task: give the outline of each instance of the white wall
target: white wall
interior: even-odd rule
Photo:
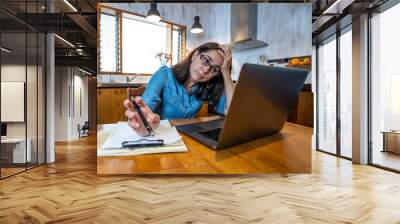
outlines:
[[[1,81],[13,81],[24,82],[26,83],[25,77],[26,73],[27,68],[28,74],[33,71],[34,67],[33,66],[29,66],[26,68],[25,65],[15,64],[3,64],[1,67]],[[25,137],[25,122],[7,122],[7,136],[10,137]],[[29,95],[33,96],[33,93],[28,93],[28,97]],[[9,108],[1,108],[1,110],[6,110]],[[30,119],[28,118],[28,120],[32,120]]]
[[[55,141],[68,141],[78,138],[78,124],[83,125],[88,119],[88,78],[76,68],[68,67],[56,67],[55,71],[56,75],[55,87],[55,124],[56,126]],[[79,109],[80,105],[82,110],[81,114]]]
[[[56,67],[55,70],[55,141],[68,141],[68,120],[69,114],[68,110],[69,104],[68,99],[69,101],[69,90],[68,90],[70,82],[69,80],[68,67]]]
[[[85,121],[88,121],[88,77],[86,76],[81,76],[84,75],[84,74],[75,69],[74,74],[74,91],[73,102],[74,106],[72,116],[73,114],[72,125],[71,123],[72,130],[71,134],[73,138],[77,138],[79,133],[77,128],[78,124],[83,125]]]
[[[26,86],[26,108],[25,106],[21,109],[26,111],[26,120],[22,122],[7,122],[7,137],[12,138],[25,138],[25,134],[29,140],[30,144],[32,159],[35,163],[37,158],[39,158],[39,163],[44,163],[44,133],[45,135],[44,127],[45,123],[44,118],[44,88],[43,90],[44,83],[42,69],[40,66],[32,65],[25,66],[25,64],[15,63],[4,63],[1,67],[1,81],[13,81],[24,82]],[[2,111],[11,110],[11,108],[1,108]],[[14,113],[11,111],[6,111],[9,113]],[[3,98],[8,96],[2,96]],[[40,155],[37,157],[37,153]]]

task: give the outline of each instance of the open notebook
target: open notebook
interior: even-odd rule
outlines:
[[[188,151],[186,147],[175,127],[171,126],[168,120],[162,120],[159,127],[155,131],[155,136],[142,137],[137,134],[128,126],[127,122],[120,122],[116,124],[109,125],[106,129],[112,134],[108,137],[105,141],[101,147],[98,151],[98,156],[106,156],[129,155],[151,154],[156,153],[179,152],[183,152]],[[138,148],[122,148],[122,142],[127,141],[136,141],[141,139],[146,139],[150,140],[161,139],[165,142],[163,146],[140,147]]]

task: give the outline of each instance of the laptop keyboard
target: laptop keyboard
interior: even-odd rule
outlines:
[[[216,128],[218,129],[213,129],[205,131],[197,132],[201,135],[214,140],[217,141],[218,141],[220,133],[221,133],[222,128]]]

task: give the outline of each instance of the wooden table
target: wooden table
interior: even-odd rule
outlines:
[[[114,174],[253,174],[276,173],[307,173],[311,172],[311,141],[312,129],[304,126],[286,123],[282,131],[278,134],[261,138],[239,145],[216,151],[213,150],[191,138],[181,133],[184,141],[189,150],[188,152],[127,156],[117,156],[97,157],[97,173],[101,175]],[[216,119],[216,117],[210,117],[206,118],[201,118],[185,120],[179,120],[171,122],[174,125]],[[105,139],[101,134],[102,130],[102,125],[98,125],[98,149],[104,143]]]

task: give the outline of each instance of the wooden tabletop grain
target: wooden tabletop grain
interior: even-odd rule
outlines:
[[[170,153],[128,156],[107,156],[97,157],[97,173],[101,175],[116,174],[238,174],[291,173],[307,173],[311,172],[311,141],[312,129],[304,126],[286,123],[281,132],[277,134],[261,138],[242,144],[217,151],[211,149],[188,136],[181,133],[183,140],[188,148],[188,152]],[[205,118],[189,119],[172,121],[172,125],[185,124],[201,121],[207,121],[219,118],[217,117],[207,117]],[[98,149],[106,139],[101,135],[102,129],[102,125],[98,125]]]

